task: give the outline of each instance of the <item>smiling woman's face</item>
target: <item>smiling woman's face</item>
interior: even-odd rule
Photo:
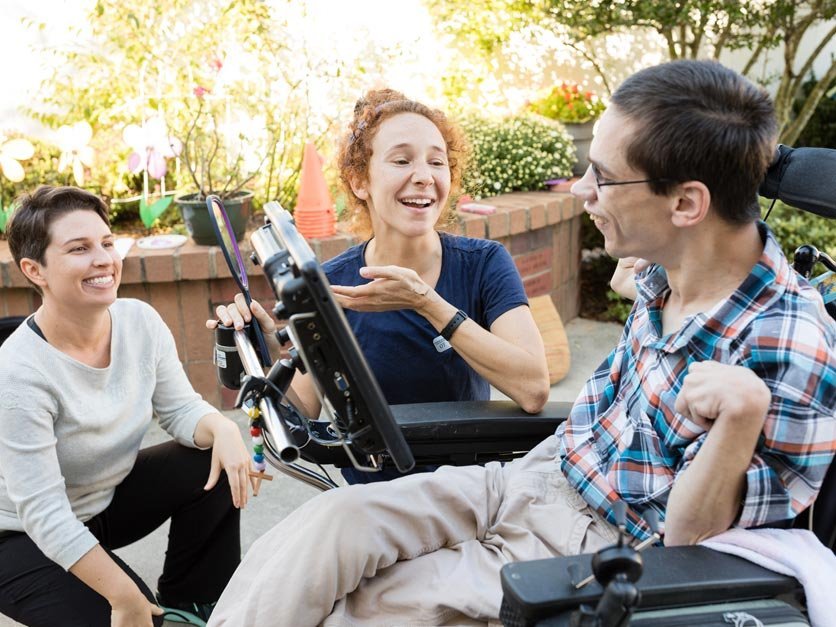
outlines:
[[[377,237],[386,232],[394,232],[411,237],[422,235],[432,231],[448,199],[451,180],[446,144],[439,130],[432,121],[421,115],[413,113],[400,113],[382,121],[372,142],[372,153],[368,169],[368,180],[352,187],[356,195],[367,203],[371,216],[373,229]]]
[[[114,245],[114,238],[108,226],[93,210],[77,210],[67,213],[54,221],[50,226],[50,242],[44,254],[44,264],[39,266],[45,302],[50,299],[55,299],[63,306],[76,306],[80,307],[101,306],[107,307],[115,301],[121,276],[122,261]]]

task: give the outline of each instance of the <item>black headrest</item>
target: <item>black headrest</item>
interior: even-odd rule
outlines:
[[[774,159],[759,190],[760,195],[770,199],[777,198],[788,205],[831,219],[836,218],[836,150],[824,148],[793,148],[783,145],[779,145]]]

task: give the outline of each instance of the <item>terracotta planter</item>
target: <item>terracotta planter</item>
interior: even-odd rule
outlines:
[[[588,158],[589,149],[593,135],[593,129],[595,120],[578,124],[574,123],[562,123],[568,134],[572,137],[576,152],[577,162],[573,167],[573,174],[580,176],[584,174],[589,165]]]
[[[189,234],[196,244],[210,246],[218,243],[209,217],[205,199],[200,197],[196,192],[179,196],[174,201],[178,207]],[[241,240],[246,231],[248,220],[251,214],[251,204],[253,193],[248,191],[240,191],[233,196],[222,201],[233,228],[237,240]]]

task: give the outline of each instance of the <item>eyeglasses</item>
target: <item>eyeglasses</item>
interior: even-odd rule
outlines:
[[[657,182],[673,182],[672,179],[664,178],[653,178],[637,180],[619,181],[608,181],[603,179],[595,164],[590,163],[589,168],[593,175],[597,188],[612,186],[629,185],[633,184]]]

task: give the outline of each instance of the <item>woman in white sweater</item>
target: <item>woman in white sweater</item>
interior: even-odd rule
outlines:
[[[0,348],[0,612],[26,625],[79,625],[148,626],[162,623],[163,606],[173,611],[165,619],[202,625],[240,559],[239,510],[247,502],[249,456],[236,425],[205,403],[189,384],[178,358],[172,335],[158,314],[144,302],[116,298],[122,267],[109,226],[106,204],[93,194],[72,187],[42,187],[23,199],[8,228],[9,245],[17,265],[42,297],[43,304]],[[111,551],[145,536],[171,517],[168,547],[156,601],[149,588]],[[174,441],[139,450],[153,413]]]

